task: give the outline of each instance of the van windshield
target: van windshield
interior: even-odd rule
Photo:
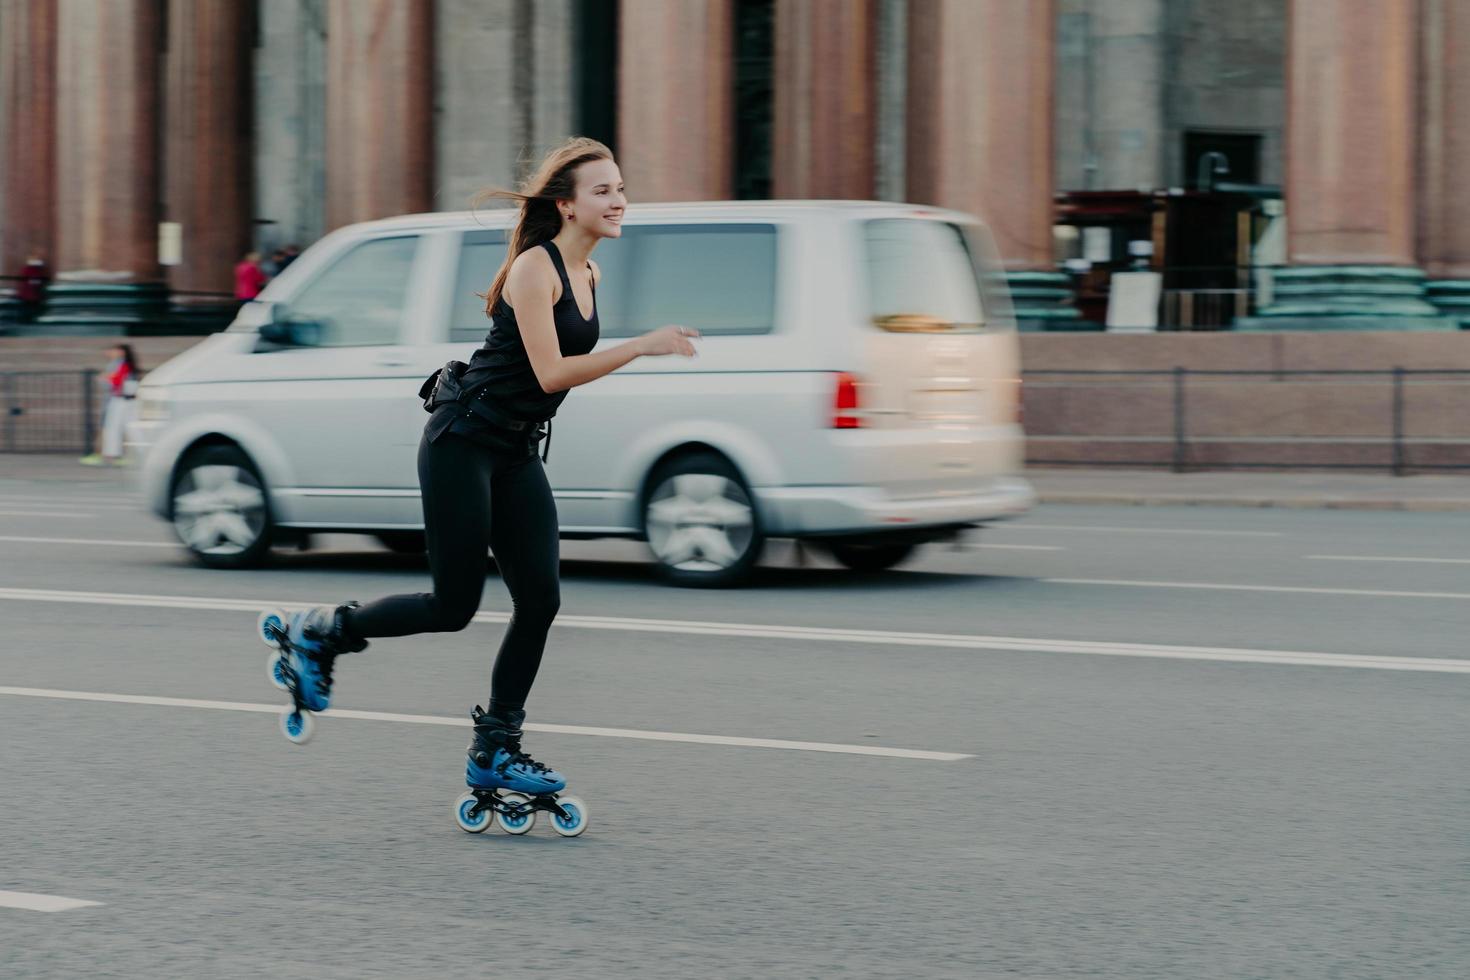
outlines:
[[[870,300],[869,310],[875,324],[893,332],[973,332],[982,329],[986,321],[977,270],[961,228],[953,224],[930,219],[874,219],[864,223]]]

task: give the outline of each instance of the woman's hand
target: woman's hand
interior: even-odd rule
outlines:
[[[687,357],[693,357],[696,353],[690,338],[700,338],[700,332],[694,329],[676,325],[666,325],[640,337],[640,354],[650,356],[680,354]]]

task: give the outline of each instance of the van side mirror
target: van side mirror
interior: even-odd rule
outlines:
[[[258,330],[259,337],[264,341],[275,346],[288,347],[303,347],[318,346],[321,334],[321,324],[316,321],[273,316],[271,320],[261,325]]]

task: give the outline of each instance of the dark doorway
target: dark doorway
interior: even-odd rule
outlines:
[[[734,40],[735,48],[734,97],[735,123],[734,196],[738,199],[768,199],[771,193],[771,135],[773,116],[773,76],[774,0],[738,0],[735,10]]]
[[[577,62],[576,66],[577,134],[598,140],[616,152],[619,0],[577,0],[575,12]]]
[[[1185,185],[1194,190],[1209,190],[1217,183],[1255,184],[1259,182],[1262,136],[1257,133],[1186,131],[1184,135],[1183,176]],[[1212,162],[1203,160],[1211,152],[1222,154],[1228,167],[1228,173],[1213,172]],[[1206,176],[1204,185],[1200,181],[1202,169]]]

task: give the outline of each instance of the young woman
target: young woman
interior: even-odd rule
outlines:
[[[87,465],[124,465],[125,431],[134,416],[135,398],[139,382],[139,367],[131,344],[118,344],[110,349],[105,375],[109,388],[109,394],[104,407],[102,424],[98,439],[98,451],[81,458],[80,462]]]
[[[589,257],[601,239],[620,237],[626,199],[619,169],[607,146],[578,137],[553,150],[520,193],[492,192],[521,203],[507,255],[485,299],[492,326],[483,346],[475,351],[460,383],[480,404],[446,402],[428,420],[417,456],[433,592],[391,596],[363,605],[322,606],[296,615],[289,628],[287,655],[300,680],[306,708],[320,711],[328,706],[335,657],[364,649],[369,638],[463,630],[478,609],[491,550],[513,601],[513,613],[494,663],[488,709],[474,708],[475,735],[468,752],[467,781],[471,789],[550,793],[566,786],[562,775],[535,761],[521,749],[524,704],[538,669],[550,626],[559,608],[559,531],[554,500],[537,447],[569,390],[607,375],[641,356],[694,355],[695,330],[669,325],[597,353],[590,353],[599,338],[596,291],[600,273]]]

